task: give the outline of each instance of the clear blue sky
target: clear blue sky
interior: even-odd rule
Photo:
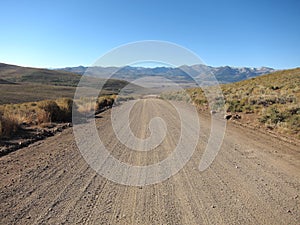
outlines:
[[[277,68],[291,68],[300,66],[300,0],[272,0],[268,1],[260,0],[215,0],[200,1],[138,0],[118,1],[112,0],[102,1],[98,0],[88,1],[39,0],[35,1],[25,0],[2,0],[0,6],[0,62],[37,67],[59,67],[83,65],[90,65],[100,56],[113,48],[126,43],[143,40],[161,40],[173,42],[188,48],[196,53],[206,64],[216,66],[224,65],[257,67],[266,66]]]

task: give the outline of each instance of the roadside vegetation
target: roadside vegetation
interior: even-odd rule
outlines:
[[[262,126],[268,129],[278,132],[293,135],[300,139],[300,68],[295,69],[280,71],[270,74],[235,83],[220,85],[224,96],[225,104],[225,110],[229,113],[241,115],[241,122],[246,122],[255,126]],[[209,106],[203,91],[199,88],[192,88],[185,91],[161,94],[161,97],[166,99],[184,101],[191,101],[201,110],[215,110],[214,106],[218,104],[218,99],[214,99],[213,103]]]
[[[31,102],[16,104],[8,104],[0,106],[0,138],[9,138],[22,129],[22,126],[42,127],[47,124],[52,123],[63,123],[72,121],[72,107],[76,107],[75,111],[76,110],[80,113],[89,113],[98,112],[106,108],[112,106],[116,97],[114,94],[110,96],[102,96],[96,99],[87,98],[83,99],[75,100],[75,104],[73,104],[73,100],[70,98],[62,98],[55,100],[46,100],[35,102]]]

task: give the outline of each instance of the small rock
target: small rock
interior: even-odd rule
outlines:
[[[234,167],[237,169],[240,167],[236,166]]]
[[[214,205],[212,205],[211,208],[216,208],[216,206]]]
[[[43,169],[44,171],[48,169],[49,167],[47,164]]]
[[[31,219],[31,216],[27,216],[26,219]]]
[[[296,199],[300,196],[297,195],[293,198]]]
[[[291,210],[287,210],[287,213],[291,213]]]

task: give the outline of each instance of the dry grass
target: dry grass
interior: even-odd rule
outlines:
[[[96,112],[96,113],[107,107],[111,107],[113,104],[115,100],[116,96],[114,95],[110,96],[102,96],[98,98],[82,98],[76,101],[77,109],[78,112],[85,114]]]
[[[78,107],[77,111],[84,114],[89,113],[95,111],[96,107],[96,99],[92,98],[82,98],[79,100],[77,100],[77,107]]]
[[[72,122],[72,113],[73,107],[76,107],[75,110],[83,114],[96,112],[101,110],[107,107],[111,107],[113,104],[116,96],[104,96],[96,99],[94,98],[83,98],[79,100],[76,100],[74,104],[72,99],[68,98],[62,98],[55,100],[45,100],[37,102],[32,102],[17,104],[0,105],[0,137],[9,137],[13,135],[19,128],[23,124],[27,124],[33,126],[38,126],[42,127],[46,124],[53,122]]]
[[[106,107],[111,107],[113,104],[115,100],[115,98],[113,95],[112,97],[106,96],[102,96],[104,97],[99,97],[96,102],[96,106],[95,111],[98,112],[105,108]]]
[[[0,115],[0,137],[8,137],[12,135],[13,133],[17,132],[17,131],[19,127],[19,118],[14,114],[3,114],[5,115]]]
[[[69,98],[60,98],[62,99],[58,99],[56,102],[59,107],[61,111],[61,120],[63,121],[70,122],[72,119],[73,100]],[[76,107],[76,106],[77,105],[73,106]]]
[[[41,111],[47,112],[45,113],[48,114],[49,118],[50,121],[47,122],[60,122],[61,120],[61,115],[62,113],[60,108],[57,104],[56,101],[52,100],[45,100],[43,101],[39,101],[37,105],[40,110],[39,109],[39,113]]]

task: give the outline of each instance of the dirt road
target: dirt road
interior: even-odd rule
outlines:
[[[0,158],[0,224],[141,224],[300,224],[300,150],[299,145],[287,143],[273,137],[229,123],[221,149],[213,163],[206,171],[200,173],[198,166],[209,136],[210,124],[209,116],[200,114],[201,130],[198,146],[191,159],[179,173],[162,183],[141,187],[126,186],[115,183],[99,175],[86,163],[76,145],[71,127],[56,136],[35,143],[28,147]],[[168,156],[176,146],[180,132],[179,117],[170,105],[162,104],[162,100],[154,99],[144,99],[134,106],[131,115],[131,128],[136,137],[145,138],[149,136],[148,123],[153,116],[161,116],[169,128],[165,139],[162,144],[152,151],[142,152],[131,151],[122,144],[116,140],[111,124],[110,110],[100,114],[96,121],[100,137],[113,156],[124,162],[136,165],[148,165],[160,161]]]

